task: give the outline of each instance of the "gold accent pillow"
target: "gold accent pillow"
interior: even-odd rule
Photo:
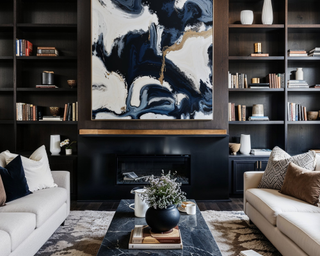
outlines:
[[[288,166],[283,185],[281,188],[280,192],[287,195],[300,199],[309,203],[313,205],[317,205],[319,201],[320,189],[320,171],[310,171],[297,165],[291,162]]]

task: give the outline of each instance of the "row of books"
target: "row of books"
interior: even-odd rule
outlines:
[[[307,52],[306,50],[299,50],[301,49],[295,50],[288,50],[288,56],[291,57],[308,57],[306,56],[313,57],[319,57],[320,55],[320,47],[316,47],[311,50]]]
[[[228,102],[228,121],[234,121],[238,120],[239,121],[246,121],[246,105],[237,105],[236,107],[235,103]]]
[[[248,88],[247,74],[241,73],[232,73],[228,72],[228,88]]]
[[[271,73],[269,74],[268,74],[267,78],[269,82],[269,88],[284,88],[285,86],[285,74],[283,73]]]
[[[306,107],[296,103],[288,102],[288,121],[307,121],[307,114]]]
[[[40,107],[36,105],[27,103],[20,102],[16,102],[16,120],[19,121],[73,121],[78,121],[78,102],[72,103],[67,103],[65,104],[63,117],[56,115],[58,116],[42,116],[42,111],[44,107]]]
[[[33,48],[33,44],[29,41],[25,39],[16,39],[16,56],[31,56],[32,54]]]

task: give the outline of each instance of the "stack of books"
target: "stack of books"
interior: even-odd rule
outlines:
[[[272,151],[273,150],[267,149],[251,149],[250,154],[254,155],[269,156],[270,156],[270,155]]]
[[[16,39],[16,56],[31,56],[32,54],[33,48],[33,44],[29,41],[25,39]]]
[[[59,56],[59,54],[58,50],[54,47],[37,47],[37,56],[50,56],[48,57],[53,56],[53,57],[55,56]]]
[[[269,120],[268,116],[250,116],[249,119],[249,121],[269,121]]]
[[[240,121],[246,121],[246,105],[238,105],[237,108],[237,112],[236,109],[235,103],[228,102],[228,121],[236,121],[236,111],[237,113],[237,120]]]
[[[288,84],[287,87],[290,88],[309,88],[309,86],[307,82],[303,80],[288,80]]]
[[[251,83],[247,86],[249,86],[249,88],[253,89],[257,89],[270,88],[270,83]]]
[[[36,88],[59,88],[55,85],[36,85]]]
[[[271,73],[269,74],[268,74],[267,78],[270,84],[270,88],[284,88],[285,86],[284,87],[285,81],[285,74],[283,73]]]
[[[172,229],[172,231],[163,233],[153,233],[150,228],[146,225],[135,225],[135,228],[131,232],[129,243],[129,249],[182,249],[183,247],[181,234],[178,226]]]
[[[60,116],[43,116],[43,118],[39,121],[63,121],[63,118]]]
[[[307,121],[307,114],[306,107],[296,103],[288,102],[288,121]]]
[[[269,53],[251,53],[251,55],[249,56],[254,57],[268,57],[269,55]]]
[[[308,56],[313,57],[320,57],[320,47],[315,47],[315,48],[311,50],[308,52]]]
[[[308,55],[307,51],[305,50],[288,50],[288,56],[291,57],[307,57]]]
[[[21,121],[37,121],[38,119],[38,107],[35,105],[27,103],[17,102],[16,105],[16,120]]]

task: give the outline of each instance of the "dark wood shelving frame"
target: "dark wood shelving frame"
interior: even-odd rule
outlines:
[[[241,104],[248,105],[254,101],[264,104],[265,112],[276,114],[275,109],[280,112],[276,116],[270,115],[270,121],[253,122],[249,121],[235,121],[229,122],[230,141],[242,133],[251,133],[251,143],[258,148],[271,148],[275,146],[280,146],[292,154],[296,154],[307,151],[311,148],[319,148],[320,142],[318,132],[320,121],[287,121],[287,102],[294,102],[307,106],[307,110],[320,110],[319,89],[313,88],[286,88],[286,81],[292,79],[296,67],[302,67],[305,71],[305,79],[309,84],[320,83],[320,75],[317,71],[320,66],[320,57],[291,57],[286,54],[290,48],[301,49],[308,51],[318,46],[317,35],[320,31],[320,21],[315,8],[308,10],[305,4],[295,0],[287,0],[273,1],[274,15],[274,24],[270,25],[257,24],[261,21],[262,1],[258,0],[229,0],[229,22],[228,26],[229,34],[229,69],[231,73],[239,72],[244,73],[248,72],[248,81],[253,77],[261,77],[270,73],[285,73],[286,80],[284,89],[228,89],[230,99],[238,101],[236,105]],[[250,47],[253,53],[253,45],[248,47],[255,39],[262,44],[262,52],[265,45],[269,50],[270,57],[250,57]],[[252,9],[254,13],[254,25],[240,25],[240,11],[245,9]],[[320,6],[320,1],[312,0],[312,6]],[[277,125],[277,130],[268,129],[269,125]],[[262,136],[267,137],[265,141],[258,139]],[[255,139],[260,140],[260,144],[253,143]],[[277,51],[274,46],[277,46],[279,54],[273,54]],[[237,42],[231,42],[237,38]],[[257,127],[255,130],[249,127]],[[257,67],[252,64],[256,63]]]

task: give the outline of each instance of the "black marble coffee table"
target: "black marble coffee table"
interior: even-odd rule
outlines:
[[[183,245],[183,250],[154,250],[144,249],[138,250],[128,249],[128,245],[131,231],[135,225],[146,225],[145,218],[136,218],[133,211],[127,206],[133,202],[133,200],[121,200],[108,230],[97,255],[99,256],[110,255],[146,255],[150,256],[165,255],[167,256],[172,255],[198,255],[204,256],[208,255],[221,256],[221,253],[200,211],[198,207],[196,215],[188,215],[185,213],[181,213],[179,225],[182,237]]]

